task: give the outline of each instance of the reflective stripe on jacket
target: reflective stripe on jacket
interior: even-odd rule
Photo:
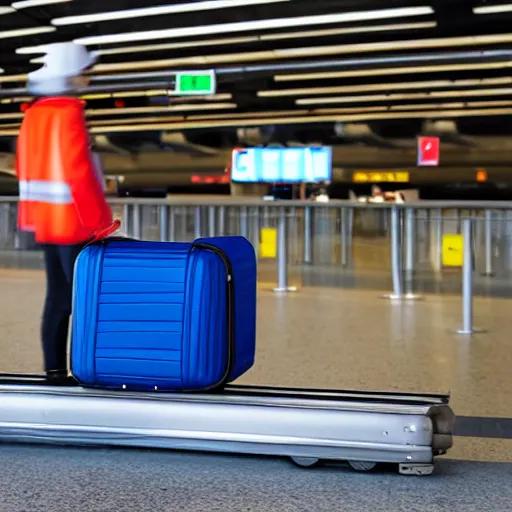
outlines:
[[[112,225],[112,215],[104,195],[103,187],[97,176],[89,146],[89,142],[83,110],[84,102],[73,98],[47,98],[35,102],[27,111],[19,132],[17,152],[17,170],[20,198],[19,202],[18,225],[21,230],[34,232],[37,243],[72,244],[85,242]]]

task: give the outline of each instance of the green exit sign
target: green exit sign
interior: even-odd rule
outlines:
[[[216,93],[216,84],[215,73],[212,69],[206,71],[201,71],[179,72],[176,74],[176,78],[174,94],[179,95],[208,95]]]

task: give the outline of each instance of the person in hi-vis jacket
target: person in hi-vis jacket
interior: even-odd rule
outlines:
[[[83,73],[94,64],[95,58],[84,46],[68,43],[57,43],[47,47],[43,67],[28,75],[28,91],[37,98],[27,110],[18,135],[16,165],[19,184],[18,226],[20,230],[34,233],[35,239],[43,248],[47,281],[47,288],[41,330],[45,370],[48,378],[56,382],[67,379],[67,340],[72,301],[72,288],[74,263],[79,253],[86,244],[115,227],[110,208],[106,201],[103,187],[94,162],[84,114],[85,103],[76,97],[77,91],[88,83]]]

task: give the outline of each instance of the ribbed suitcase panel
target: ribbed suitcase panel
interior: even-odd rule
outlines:
[[[178,388],[182,386],[182,356],[183,312],[185,297],[185,275],[190,244],[163,244],[159,243],[123,241],[111,243],[105,246],[93,246],[86,248],[77,261],[75,304],[75,309],[82,308],[87,303],[88,309],[94,316],[86,327],[84,315],[75,315],[79,328],[74,330],[74,338],[79,337],[79,331],[88,331],[87,340],[79,343],[89,345],[85,352],[74,357],[73,369],[79,379],[88,383],[119,387],[125,379],[125,384],[146,389],[156,386],[160,383]],[[95,287],[90,285],[96,279]],[[74,348],[71,356],[76,356]]]
[[[160,380],[181,385],[181,375],[183,310],[185,298],[185,273],[189,248],[189,244],[165,244],[145,242],[116,242],[108,245],[103,259],[102,285],[98,301],[98,331],[102,330],[104,321],[114,327],[97,338],[95,358],[97,375],[100,379],[125,377],[128,385],[132,383],[131,377],[146,379],[147,384],[157,386]],[[155,290],[154,283],[174,285],[173,291]],[[161,343],[166,335],[168,343]],[[160,326],[165,326],[163,333]]]

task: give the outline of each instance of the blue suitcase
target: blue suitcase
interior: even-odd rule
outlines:
[[[112,239],[90,245],[79,254],[75,267],[72,326],[70,351],[71,371],[78,382],[85,387],[134,390],[201,391],[217,389],[248,371],[254,365],[256,328],[256,257],[252,246],[244,237],[218,237],[187,243],[152,242]]]

